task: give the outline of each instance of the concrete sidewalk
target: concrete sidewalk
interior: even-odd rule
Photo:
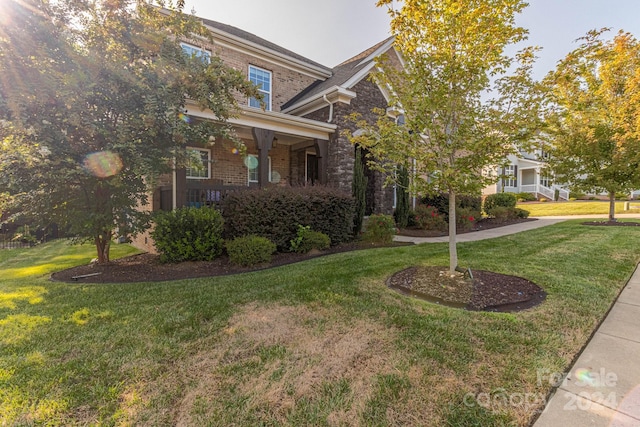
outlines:
[[[500,237],[546,226],[561,222],[566,219],[552,218],[554,219],[540,218],[535,221],[532,221],[485,230],[472,232],[461,234],[456,237],[457,242],[467,242],[495,238]],[[402,236],[396,235],[394,238],[395,241],[404,242],[412,242],[416,244],[425,243],[435,243],[448,242],[448,236],[434,237],[418,237]]]
[[[568,376],[564,379],[548,402],[544,411],[535,423],[533,427],[640,427],[640,268],[636,270],[607,316],[570,370]],[[542,380],[557,379],[563,374],[545,373]]]

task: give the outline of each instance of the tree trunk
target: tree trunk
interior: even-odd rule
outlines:
[[[455,269],[458,265],[458,261],[456,241],[456,195],[453,190],[449,190],[449,256],[450,260],[449,271],[451,275],[455,275]]]
[[[110,260],[109,253],[112,234],[111,232],[105,232],[100,234],[95,237],[95,242],[98,258],[98,264],[107,264]]]
[[[615,214],[615,192],[609,192],[609,220],[610,222],[614,222],[616,221]]]

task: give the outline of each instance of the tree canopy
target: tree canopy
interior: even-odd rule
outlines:
[[[515,24],[515,17],[527,4],[520,0],[476,0],[472,1],[440,0],[405,0],[399,10],[393,9],[393,0],[378,0],[378,6],[388,6],[391,17],[391,29],[403,66],[382,57],[379,62],[381,71],[373,76],[380,86],[388,88],[390,94],[389,111],[379,111],[379,120],[373,125],[361,121],[358,126],[364,131],[351,139],[369,150],[377,168],[388,171],[400,165],[413,172],[410,187],[413,194],[444,192],[449,194],[450,271],[457,267],[455,197],[459,194],[477,194],[490,182],[498,178],[488,170],[506,161],[506,156],[514,150],[515,145],[529,140],[538,118],[537,113],[541,99],[537,85],[529,78],[535,50],[527,48],[514,57],[504,53],[507,46],[525,40],[527,31]],[[520,66],[510,74],[506,73],[516,61]],[[402,127],[396,124],[398,116]]]
[[[173,163],[186,157],[185,142],[210,142],[217,137],[234,138],[231,127],[224,122],[236,112],[235,94],[259,97],[256,89],[241,73],[226,66],[213,54],[208,60],[184,55],[179,40],[208,40],[211,35],[198,19],[181,11],[182,4],[164,9],[140,0],[114,0],[51,2],[44,0],[7,0],[0,5],[0,181],[12,200],[13,212],[24,214],[41,223],[54,222],[78,239],[95,241],[100,263],[109,261],[109,244],[116,228],[122,233],[143,231],[148,225],[150,217],[138,207],[147,203],[149,189],[158,175],[171,170]],[[188,99],[213,112],[217,122],[192,121],[182,113]]]
[[[590,31],[582,40],[580,46],[568,54],[545,79],[551,90],[552,108],[548,115],[550,141],[546,148],[550,155],[549,166],[555,175],[555,179],[580,191],[593,192],[608,192],[610,200],[609,220],[615,220],[615,195],[629,192],[640,187],[640,43],[631,34],[621,31],[610,40],[601,39],[607,29]]]

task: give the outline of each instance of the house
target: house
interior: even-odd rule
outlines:
[[[529,193],[538,199],[543,198],[551,200],[569,200],[569,191],[566,187],[555,184],[551,176],[545,173],[545,159],[547,155],[543,150],[538,149],[531,153],[519,148],[517,154],[507,156],[506,164],[492,171],[502,177],[496,183],[486,187],[483,191],[483,195],[493,194],[502,192],[519,193]]]
[[[372,108],[386,108],[388,97],[384,90],[367,78],[375,66],[375,58],[383,54],[400,65],[400,59],[393,47],[393,38],[385,40],[332,68],[320,64],[241,29],[208,19],[201,19],[214,38],[213,45],[202,39],[186,40],[181,44],[185,52],[205,59],[210,55],[216,54],[229,66],[245,73],[248,79],[259,86],[264,97],[265,109],[254,99],[237,99],[242,113],[229,121],[247,148],[247,156],[241,156],[231,141],[218,141],[208,146],[190,145],[192,164],[161,178],[147,210],[169,210],[183,206],[217,205],[227,192],[255,186],[325,184],[350,193],[355,155],[354,147],[341,131],[348,129],[353,132],[357,130],[348,116],[357,111],[366,119],[375,120]],[[394,190],[384,187],[384,176],[367,168],[368,181],[366,213],[392,213],[394,206]],[[210,120],[215,118],[210,111],[203,111],[194,104],[187,104],[184,120]],[[134,243],[143,249],[154,251],[148,235],[142,235]]]

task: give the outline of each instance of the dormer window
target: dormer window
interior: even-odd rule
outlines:
[[[254,66],[249,66],[249,81],[250,81],[259,87],[259,91],[263,96],[263,101],[265,105],[265,109],[269,111],[271,110],[271,72]],[[257,108],[261,108],[260,101],[255,98],[249,98],[249,106]]]
[[[184,43],[179,43],[183,51],[187,56],[201,59],[202,62],[206,63],[210,63],[210,53],[207,51],[198,47],[194,46]]]

